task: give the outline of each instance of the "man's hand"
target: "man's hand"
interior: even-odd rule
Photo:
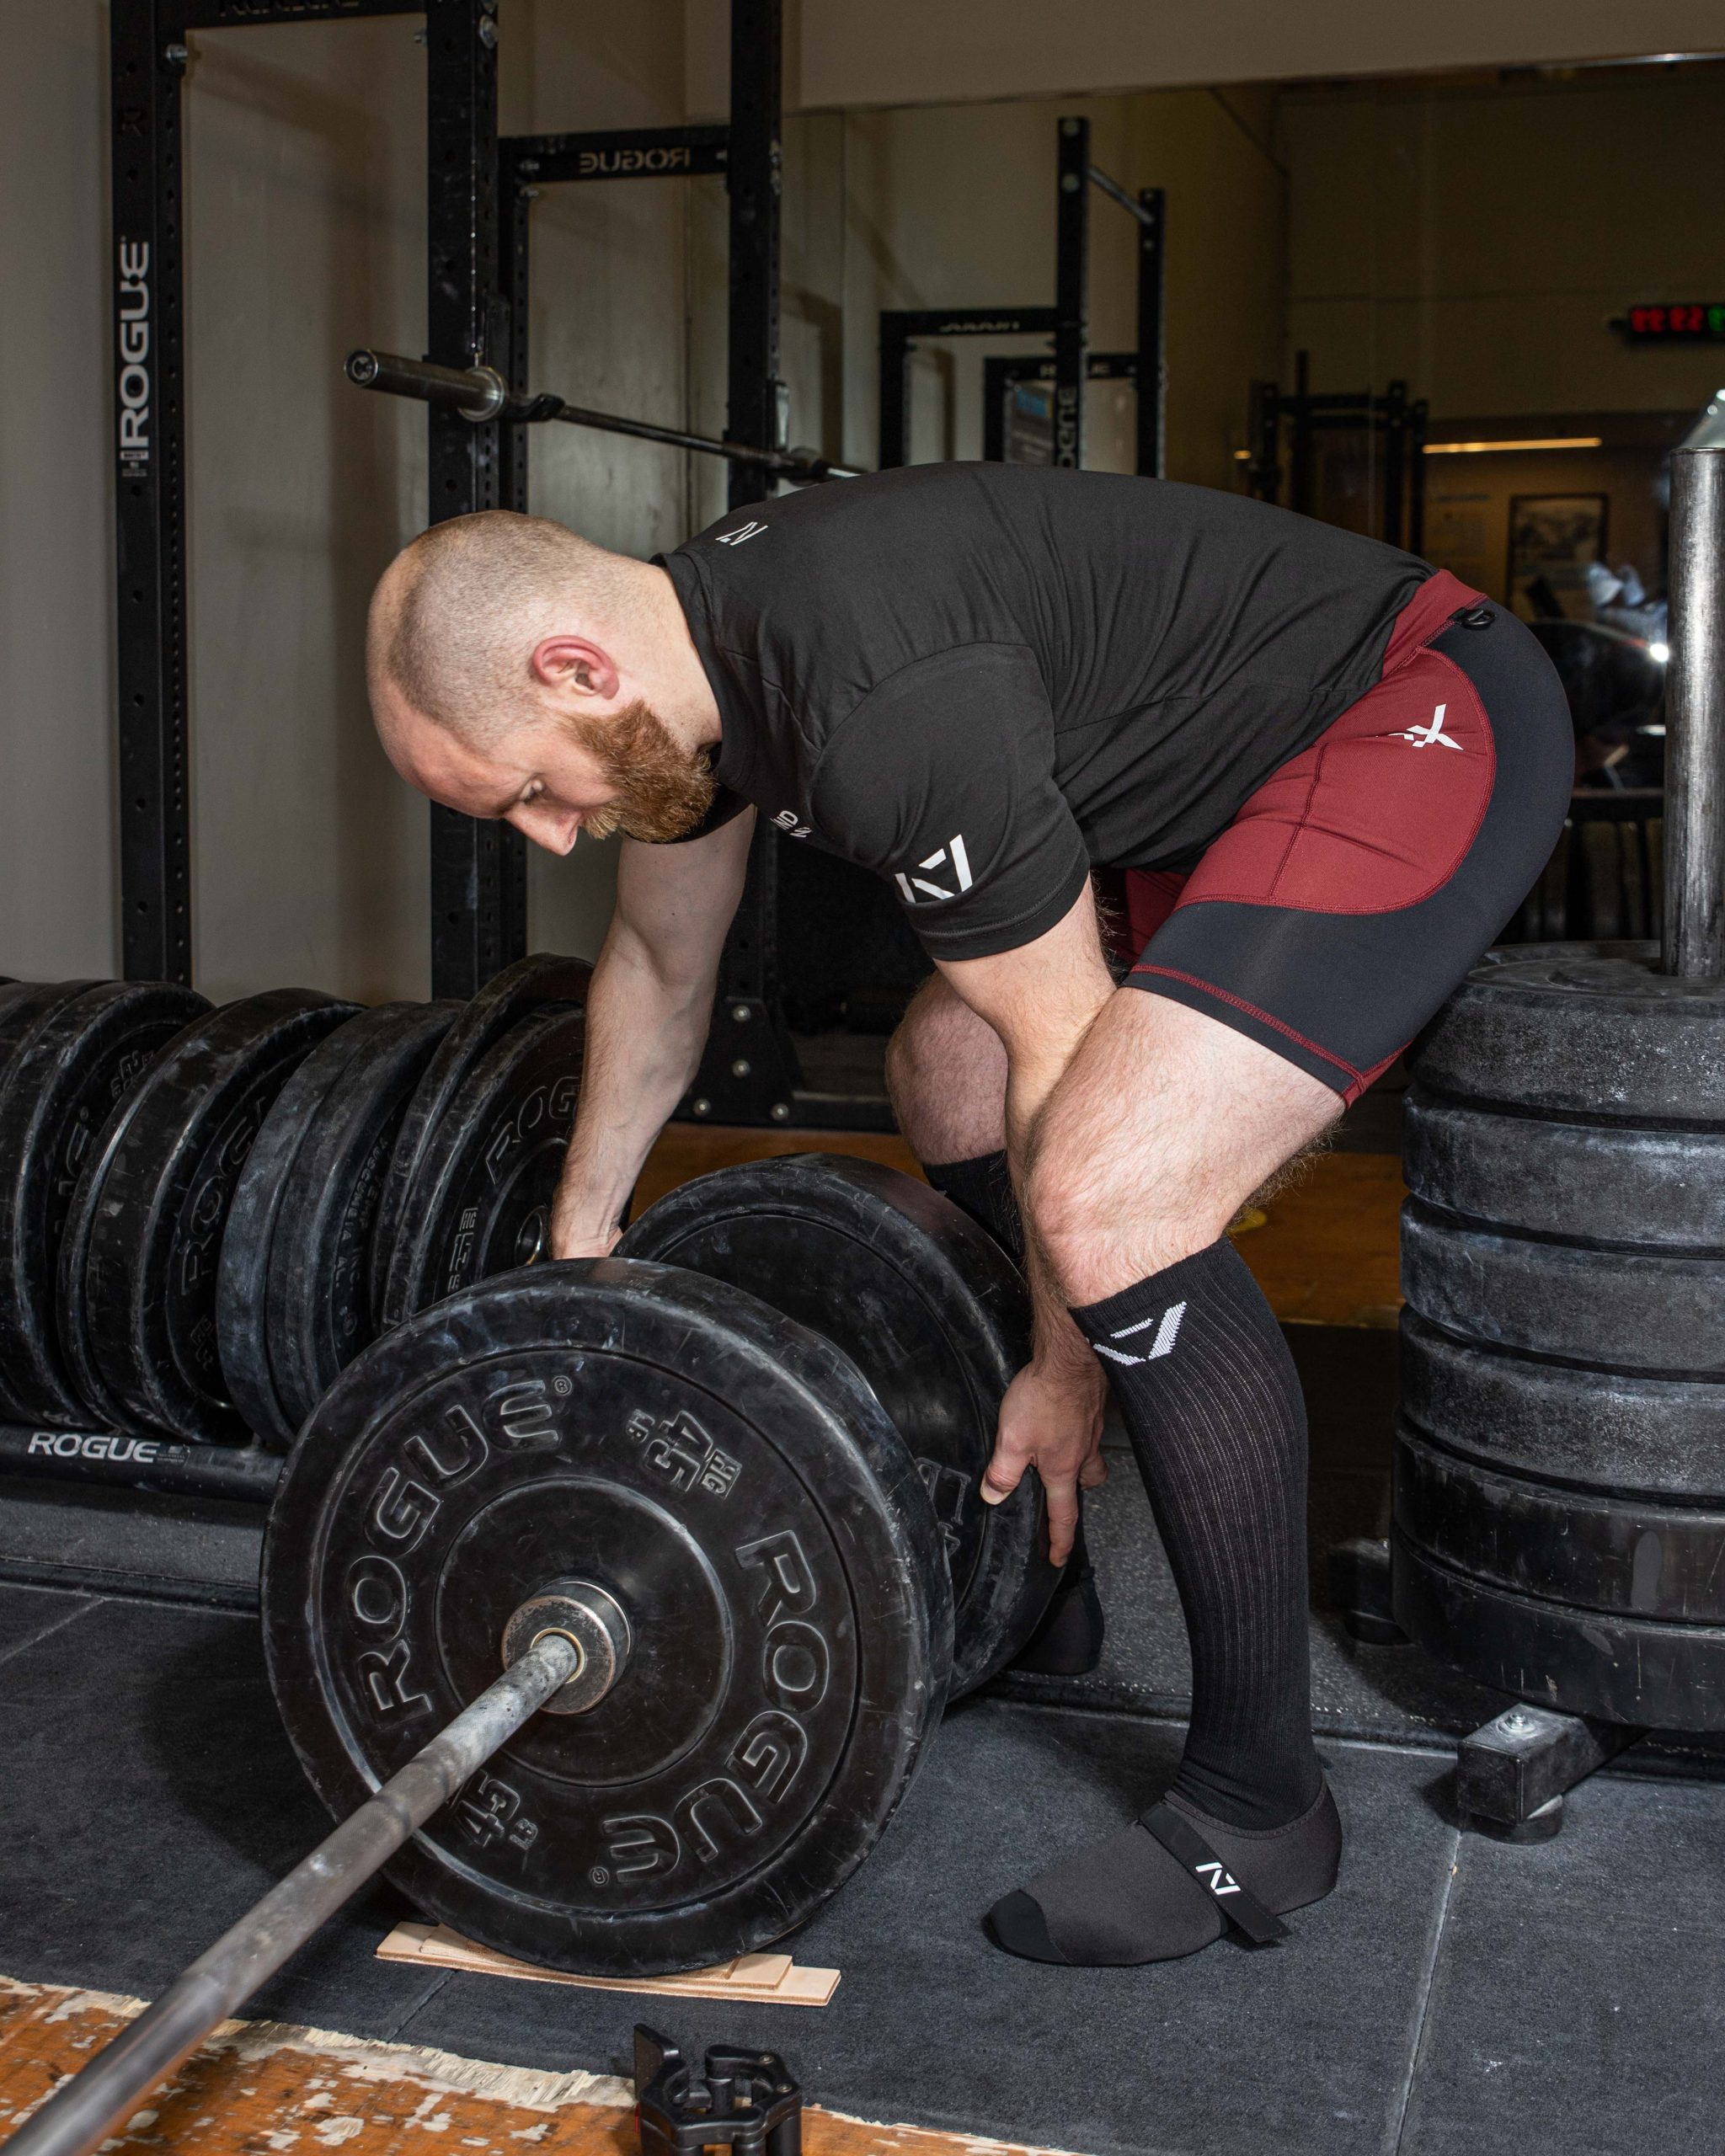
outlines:
[[[1062,1565],[1071,1552],[1079,1516],[1078,1491],[1102,1484],[1108,1473],[1100,1451],[1106,1383],[1099,1366],[1091,1358],[1087,1364],[1032,1362],[1015,1377],[1002,1401],[994,1453],[982,1480],[981,1494],[985,1502],[1000,1503],[1015,1490],[1027,1469],[1034,1467],[1044,1485],[1049,1523],[1050,1561]]]

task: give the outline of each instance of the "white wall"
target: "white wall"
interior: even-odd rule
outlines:
[[[1711,344],[1629,345],[1610,324],[1637,301],[1716,298],[1725,287],[1720,206],[1725,169],[1725,72],[1646,68],[1546,81],[1402,82],[1290,91],[1280,104],[1292,174],[1290,346],[1311,350],[1314,387],[1333,389],[1402,376],[1439,416],[1698,410],[1725,376],[1725,352]]]
[[[1618,0],[1443,0],[1443,5],[1413,6],[1409,0],[800,0],[788,71],[788,104],[808,109],[865,107],[1129,91],[1162,86],[1371,76],[1439,68],[1527,65],[1669,52],[1715,52],[1725,45],[1718,0],[1643,0],[1627,8]],[[692,109],[715,109],[724,98],[724,0],[691,0],[690,102]]]
[[[361,395],[340,378],[342,354],[360,341],[424,349],[424,60],[413,17],[198,33],[186,99],[195,954],[199,984],[218,998],[294,982],[372,999],[427,991],[426,808],[387,770],[371,734],[360,671],[365,606],[377,571],[425,520],[425,419],[418,408]],[[51,975],[116,970],[109,382],[107,13],[94,0],[57,0],[52,8],[11,10],[0,125],[0,272],[8,296],[13,383],[0,412],[0,972]],[[603,185],[549,191],[536,211],[535,374],[574,397],[682,419],[687,378],[686,196],[706,183]],[[501,50],[506,131],[678,120],[684,74],[681,0],[639,0],[624,14],[546,0],[504,0]],[[638,554],[677,542],[688,527],[682,459],[557,428],[534,445],[534,505]],[[585,847],[568,864],[536,857],[530,883],[535,942],[591,952],[607,916],[613,850]]]
[[[878,448],[878,317],[881,308],[1051,304],[1055,296],[1057,123],[1069,115],[1090,119],[1092,158],[1130,190],[1159,184],[1168,192],[1168,468],[1171,476],[1226,487],[1236,483],[1232,450],[1244,437],[1248,379],[1276,371],[1284,321],[1285,179],[1272,148],[1273,99],[1251,88],[1151,93],[1130,98],[1039,99],[798,117],[787,125],[787,173],[798,207],[786,243],[787,352],[796,433],[871,466]],[[968,338],[923,344],[912,366],[912,461],[981,454],[984,354],[1045,353],[1048,340]],[[1122,209],[1092,191],[1089,340],[1096,350],[1130,350],[1135,342],[1137,227]],[[1096,383],[1087,398],[1087,462],[1097,468],[1132,469],[1134,404],[1130,390]]]
[[[57,0],[53,8],[13,8],[8,16],[8,64],[0,76],[0,287],[8,296],[9,392],[0,402],[0,971],[29,977],[111,974],[117,963],[111,741],[112,548],[107,458],[109,331],[106,274],[106,17],[96,0]]]

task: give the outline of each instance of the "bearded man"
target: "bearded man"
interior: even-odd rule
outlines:
[[[1036,1305],[1035,1353],[1006,1396],[983,1495],[998,1502],[1033,1469],[1044,1483],[1055,1560],[1071,1551],[1081,1488],[1097,1482],[1104,1387],[1112,1388],[1148,1491],[1191,1635],[1193,1712],[1178,1774],[1134,1822],[997,1902],[989,1916],[1000,1945],[1043,1962],[1130,1965],[1190,1954],[1236,1924],[1258,1936],[1333,1886],[1342,1834],[1311,1737],[1308,1693],[1304,1406],[1286,1342],[1226,1230],[1247,1198],[1322,1134],[1437,1010],[1517,909],[1562,830],[1573,769],[1570,721],[1558,680],[1530,632],[1501,606],[1397,549],[1242,498],[1192,486],[1053,469],[943,463],[833,484],[736,512],[650,564],[610,554],[551,522],[494,511],[437,525],[402,553],[379,584],[370,629],[371,689],[382,742],[399,772],[432,798],[567,853],[579,833],[623,832],[614,914],[590,987],[583,1091],[551,1228],[557,1257],[606,1253],[646,1154],[696,1072],[756,813],[885,878],[935,967],[889,1047],[889,1081],[900,1128],[932,1180],[1023,1251]],[[1100,1616],[1081,1566],[1055,1612],[1044,1667],[1093,1660]],[[1094,889],[1101,872],[1121,875],[1120,951],[1112,965]]]

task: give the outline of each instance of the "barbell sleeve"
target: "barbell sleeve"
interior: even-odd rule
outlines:
[[[4,2144],[8,2156],[85,2156],[123,2127],[142,2097],[172,2072],[370,1879],[576,1671],[583,1657],[577,1643],[562,1632],[546,1632],[199,1958],[155,2001],[76,2074],[62,2084]]]

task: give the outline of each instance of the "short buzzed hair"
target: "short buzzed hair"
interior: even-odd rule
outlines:
[[[454,518],[433,526],[403,551],[373,602],[368,662],[373,680],[386,680],[416,712],[477,747],[487,745],[520,722],[522,704],[533,690],[531,655],[543,636],[611,622],[625,605],[625,561],[548,519],[495,510]]]

